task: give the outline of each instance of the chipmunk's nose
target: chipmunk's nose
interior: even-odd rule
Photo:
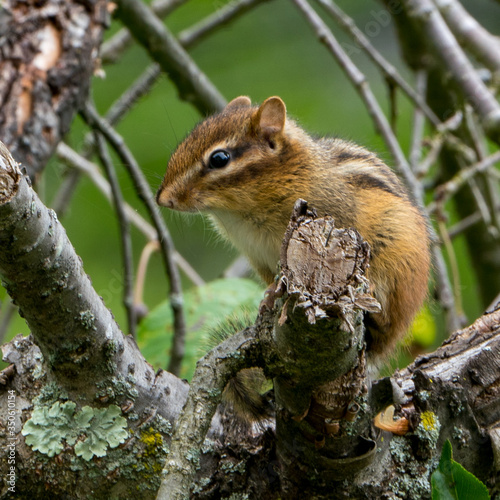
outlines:
[[[169,197],[167,192],[161,188],[157,191],[156,196],[156,201],[158,205],[166,207],[174,210],[175,204],[173,200],[173,199]]]

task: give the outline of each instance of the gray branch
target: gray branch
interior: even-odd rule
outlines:
[[[434,0],[434,2],[459,43],[466,49],[467,49],[481,62],[494,72],[500,71],[500,39],[489,32],[472,16],[466,10],[458,0]]]
[[[168,29],[146,4],[138,0],[117,0],[118,7],[117,14],[133,35],[145,48],[153,59],[157,62],[175,84],[178,89],[181,98],[191,103],[204,115],[222,109],[227,102],[224,98]]]

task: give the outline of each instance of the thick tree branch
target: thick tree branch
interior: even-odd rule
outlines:
[[[10,197],[5,197],[0,207],[0,272],[8,292],[18,306],[43,354],[52,376],[61,386],[81,400],[92,401],[96,398],[96,387],[111,385],[116,373],[109,367],[115,367],[118,373],[127,376],[133,366],[138,380],[135,389],[139,391],[151,391],[150,383],[155,377],[151,367],[144,360],[137,349],[135,343],[121,333],[110,312],[93,289],[90,280],[84,272],[81,261],[76,254],[54,212],[43,206],[34,191],[30,188],[27,178],[0,167],[0,186],[6,177],[15,179],[10,188]],[[2,145],[0,166],[13,164]]]
[[[39,409],[47,400],[57,404],[70,400],[81,406],[100,407],[111,404],[120,406],[126,415],[132,410],[130,425],[139,435],[145,421],[166,432],[164,422],[167,426],[177,418],[187,393],[187,384],[169,373],[161,371],[155,374],[153,369],[144,359],[132,338],[123,336],[111,314],[95,291],[54,212],[44,207],[30,186],[27,178],[22,176],[4,146],[0,144],[0,186],[9,186],[0,203],[0,273],[5,287],[27,322],[39,350],[27,339],[17,338],[3,350],[5,359],[16,364],[15,391],[19,400],[16,435],[19,444],[18,459],[19,488],[26,483],[25,491],[38,497],[34,471],[39,458],[26,444],[20,433],[22,424],[29,416],[28,410]],[[102,474],[99,481],[91,481],[96,491],[111,491],[119,477]],[[42,482],[41,489],[48,487],[56,495],[64,493],[60,489],[66,482]],[[7,402],[2,400],[0,418],[5,426]],[[87,474],[86,461],[82,458],[77,467],[81,474]],[[53,473],[58,461],[51,461],[47,466],[49,475]],[[43,388],[44,396],[35,404],[35,399]],[[77,498],[85,498],[83,484]],[[138,481],[130,476],[121,483]],[[155,460],[162,460],[161,447]],[[162,439],[168,439],[167,432]]]

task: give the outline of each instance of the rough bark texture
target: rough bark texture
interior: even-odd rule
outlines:
[[[75,114],[87,96],[101,37],[108,18],[105,0],[73,0],[27,1],[9,0],[0,6],[0,140],[6,144],[16,160],[24,164],[32,178],[43,169],[58,143],[69,129]]]
[[[17,172],[17,182],[11,184],[11,194],[0,207],[0,271],[4,285],[25,318],[32,333],[31,339],[16,338],[4,350],[4,359],[17,365],[14,375],[2,395],[3,425],[7,424],[8,395],[15,396],[17,415],[15,429],[10,437],[17,440],[17,494],[24,498],[39,498],[69,495],[69,486],[75,479],[75,473],[83,478],[79,488],[71,494],[72,498],[87,498],[91,491],[99,497],[117,495],[138,483],[142,483],[143,495],[151,496],[158,486],[158,476],[145,473],[155,467],[160,470],[171,425],[178,415],[187,394],[187,384],[164,370],[156,373],[144,359],[132,338],[123,336],[111,314],[95,291],[55,214],[42,205],[35,192],[30,188],[28,179]],[[26,409],[43,410],[68,401],[76,403],[78,411],[85,405],[95,408],[106,408],[111,404],[119,406],[128,419],[128,437],[123,454],[133,450],[133,460],[120,460],[120,467],[115,463],[117,450],[111,450],[106,459],[96,463],[74,455],[73,449],[67,446],[53,459],[42,453],[33,453],[20,433],[21,427],[30,416]],[[7,185],[1,180],[6,176],[12,179],[12,170],[0,167],[0,185]],[[61,464],[71,465],[72,471],[60,476]],[[8,465],[5,459],[0,465],[1,473],[6,477]],[[0,166],[13,165],[3,157]],[[43,466],[43,477],[34,472]],[[55,423],[47,421],[48,429]]]
[[[277,454],[281,470],[281,493],[284,498],[329,494],[333,487],[339,492],[343,489],[340,483],[370,462],[376,449],[375,442],[371,440],[368,413],[362,310],[379,311],[379,306],[374,299],[366,294],[368,284],[364,275],[369,259],[369,247],[355,230],[336,229],[332,217],[316,219],[305,211],[305,205],[298,202],[285,236],[281,260],[282,272],[279,285],[285,292],[276,315],[273,334],[275,356],[279,359],[281,371],[273,379],[277,410],[276,421]]]

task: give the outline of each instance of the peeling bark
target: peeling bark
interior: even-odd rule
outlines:
[[[68,1],[62,0],[52,0],[44,2],[9,0],[0,6],[0,140],[6,144],[14,157],[25,165],[32,178],[43,169],[58,143],[69,129],[75,114],[83,103],[87,95],[103,31],[109,21],[105,0]]]

